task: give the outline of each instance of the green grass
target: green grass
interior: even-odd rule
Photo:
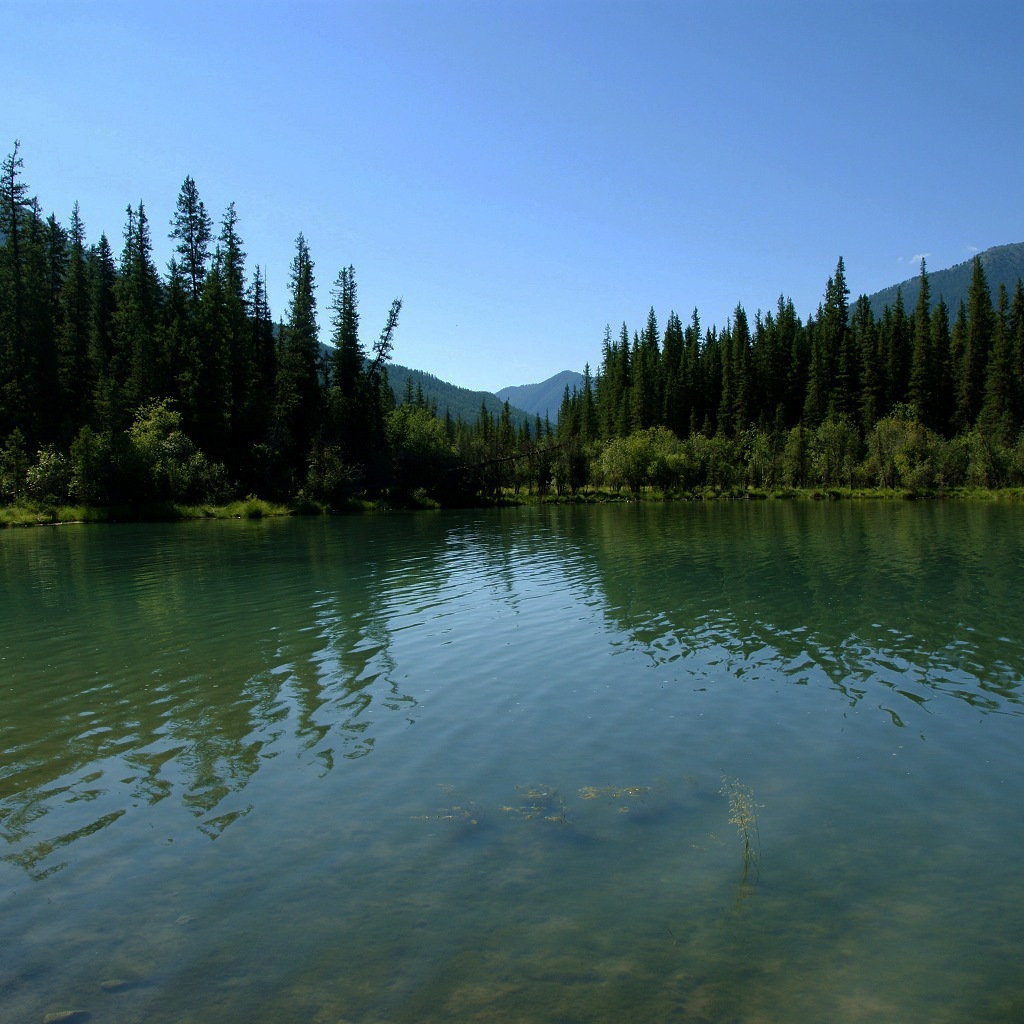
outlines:
[[[421,490],[397,506],[385,499],[372,501],[354,498],[330,505],[301,496],[286,504],[271,502],[252,496],[220,505],[210,504],[186,505],[169,502],[99,506],[23,502],[0,507],[0,528],[78,523],[165,522],[207,519],[259,519],[295,515],[310,516],[433,510],[442,506]],[[635,502],[789,500],[833,501],[838,500],[900,501],[909,500],[959,500],[1024,503],[1024,487],[991,490],[977,487],[961,487],[934,491],[875,488],[802,488],[780,487],[769,489],[750,487],[715,488],[710,487],[668,492],[647,487],[638,494],[587,487],[573,493],[539,495],[508,490],[496,498],[476,503],[481,506],[513,506],[547,504],[597,504]]]

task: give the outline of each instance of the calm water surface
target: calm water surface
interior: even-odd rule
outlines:
[[[34,1022],[67,1009],[103,1022],[624,1022],[1018,1022],[1024,1018],[1024,634],[1024,508],[1003,505],[764,503],[540,509],[378,518],[0,531],[0,1020]]]

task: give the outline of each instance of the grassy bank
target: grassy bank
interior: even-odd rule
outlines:
[[[322,514],[323,507],[304,504],[278,504],[251,497],[223,505],[183,505],[168,502],[98,506],[37,503],[11,505],[0,508],[0,527],[81,523],[161,522],[209,519],[255,519],[302,514]]]
[[[84,505],[25,503],[0,507],[0,528],[23,526],[83,523],[166,522],[212,519],[255,519],[303,515],[382,513],[437,509],[439,504],[427,498],[396,506],[384,501],[362,501],[353,499],[341,507],[330,507],[306,499],[281,504],[250,497],[222,505],[187,505],[171,503],[127,504],[96,507]],[[957,488],[941,491],[913,491],[901,489],[840,488],[782,488],[778,489],[734,488],[728,489],[702,488],[691,491],[667,492],[647,487],[638,493],[585,488],[572,493],[542,495],[510,492],[479,502],[480,506],[519,506],[543,504],[591,504],[641,502],[765,500],[865,500],[880,501],[929,500],[959,500],[1024,502],[1024,487],[991,490],[979,488]]]

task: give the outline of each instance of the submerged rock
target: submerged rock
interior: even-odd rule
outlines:
[[[99,984],[102,991],[110,993],[120,992],[134,987],[136,982],[130,979],[118,978],[104,980]]]
[[[76,1024],[89,1020],[91,1015],[88,1011],[80,1010],[63,1010],[53,1012],[45,1015],[43,1019],[43,1024]]]

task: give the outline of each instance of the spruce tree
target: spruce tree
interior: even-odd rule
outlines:
[[[826,411],[852,412],[853,397],[856,392],[858,374],[853,350],[848,343],[848,306],[849,290],[846,282],[844,261],[840,256],[834,275],[827,281],[824,304],[820,309],[815,334],[818,350],[818,369],[821,379],[815,386],[821,390]],[[844,376],[840,378],[841,360],[844,353],[847,359],[842,369]]]
[[[968,293],[967,310],[967,327],[959,378],[956,382],[957,396],[956,417],[960,430],[968,429],[975,423],[985,396],[985,374],[993,339],[994,317],[988,284],[980,258],[976,256],[973,261],[971,282]]]
[[[952,409],[950,423],[951,431],[954,435],[969,430],[972,425],[969,415],[969,409],[963,397],[962,386],[965,369],[968,332],[968,323],[966,303],[961,299],[958,305],[957,315],[950,334],[950,392]]]
[[[1009,298],[1004,284],[999,284],[997,307],[993,321],[992,342],[986,369],[983,405],[979,417],[987,431],[995,435],[1002,444],[1009,444],[1017,424],[1014,420],[1015,390],[1010,323]]]
[[[141,200],[137,210],[128,207],[119,275],[115,286],[116,308],[113,319],[113,349],[112,370],[116,379],[124,382],[124,404],[115,413],[116,420],[115,429],[127,428],[133,411],[144,402],[160,397],[165,379],[162,354],[159,343],[158,320],[160,311],[161,285],[152,260],[152,246],[148,220]]]
[[[332,370],[331,377],[333,385],[339,389],[343,396],[353,396],[360,385],[364,371],[365,354],[359,339],[359,317],[354,266],[350,266],[339,271],[333,290],[331,303],[333,334]]]
[[[1024,282],[1018,277],[1014,291],[1010,314],[1011,372],[1014,383],[1014,416],[1017,424],[1024,424]]]
[[[950,433],[954,407],[951,383],[950,358],[951,340],[948,308],[941,296],[932,311],[930,324],[931,338],[931,349],[935,391],[935,400],[933,412],[935,430],[948,437]]]
[[[729,429],[731,436],[739,436],[750,424],[750,377],[751,343],[748,319],[742,305],[738,304],[734,310],[729,361],[732,369],[732,405],[729,411],[730,420]]]
[[[279,466],[284,472],[284,479],[278,483],[294,492],[304,478],[306,462],[314,441],[320,421],[322,402],[320,359],[316,313],[314,266],[304,235],[300,233],[296,240],[296,251],[291,264],[289,316],[282,332],[276,384],[275,439]]]
[[[930,312],[930,290],[925,261],[923,257],[920,266],[920,288],[914,316],[911,366],[909,384],[909,400],[919,421],[931,429],[937,429],[937,394]]]
[[[884,312],[880,334],[880,348],[882,352],[885,378],[885,414],[889,413],[899,404],[905,403],[908,397],[911,356],[911,335],[909,319],[906,315],[902,291],[898,288],[894,305],[887,317]]]
[[[222,217],[215,259],[222,283],[224,304],[222,319],[225,341],[224,350],[228,365],[229,399],[229,414],[231,434],[231,449],[234,464],[258,441],[263,429],[259,391],[259,376],[249,308],[246,295],[245,253],[238,229],[238,216],[232,201]]]
[[[177,242],[175,250],[179,256],[178,263],[190,287],[191,297],[194,302],[199,302],[209,256],[209,247],[212,237],[212,222],[198,193],[197,187],[191,176],[186,176],[178,196],[175,215],[171,222],[172,229],[169,237]]]
[[[115,410],[120,408],[120,387],[113,370],[117,272],[114,256],[104,232],[89,254],[89,273],[88,388],[92,414],[88,424],[102,433],[115,429]]]
[[[29,379],[29,346],[27,316],[27,275],[24,251],[25,224],[30,214],[31,204],[28,187],[21,179],[23,160],[20,155],[20,142],[16,141],[13,150],[5,159],[0,170],[0,234],[4,235],[0,249],[0,438],[5,437],[16,428],[27,428],[30,414],[31,386]]]
[[[88,417],[90,393],[88,365],[90,313],[90,285],[84,226],[77,201],[73,207],[68,238],[68,263],[59,296],[61,315],[57,341],[57,365],[60,411],[59,415],[62,440],[66,447]]]

